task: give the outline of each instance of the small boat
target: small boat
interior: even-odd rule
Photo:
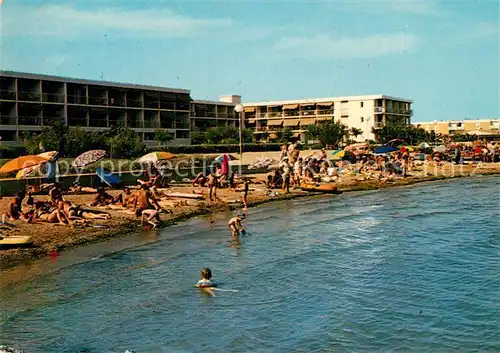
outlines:
[[[338,191],[336,183],[312,183],[304,182],[300,184],[300,188],[304,191],[316,192],[323,193],[338,193]]]
[[[27,247],[32,245],[33,243],[32,238],[29,236],[1,236],[0,234],[0,249],[10,248],[21,247]]]

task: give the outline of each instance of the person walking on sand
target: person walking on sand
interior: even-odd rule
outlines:
[[[243,214],[234,217],[229,220],[228,225],[230,229],[232,232],[232,237],[237,237],[240,233],[245,234],[245,231],[241,224],[246,218],[247,217]]]

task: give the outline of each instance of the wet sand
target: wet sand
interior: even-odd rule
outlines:
[[[127,234],[140,230],[140,222],[131,211],[97,208],[86,206],[91,202],[93,195],[89,194],[64,196],[73,203],[82,205],[86,208],[109,212],[112,218],[108,220],[92,220],[90,226],[82,227],[74,227],[49,224],[27,224],[21,221],[8,222],[0,227],[2,236],[21,235],[30,235],[34,242],[33,247],[4,250],[0,250],[0,270],[10,268],[46,256],[55,251],[59,251],[81,245],[103,241],[109,238]],[[203,193],[205,200],[197,200],[169,197],[161,204],[168,213],[162,213],[160,227],[165,227],[185,219],[200,215],[242,208],[241,197],[241,192],[233,189],[218,189],[219,202],[211,203],[206,200],[206,188],[194,188],[189,185],[174,185],[167,189],[162,189],[166,193]],[[443,168],[422,168],[411,171],[411,176],[394,180],[383,184],[378,181],[360,175],[350,174],[341,177],[337,184],[340,192],[377,189],[381,188],[403,186],[423,182],[453,178],[495,174],[500,174],[500,163],[494,164],[485,164],[480,168],[468,165],[458,168],[448,164]],[[251,184],[248,202],[249,208],[264,203],[313,195],[315,194],[294,189],[288,194],[282,194],[280,190],[275,190],[278,194],[272,197],[268,196],[265,184]],[[6,197],[0,200],[0,214],[4,214],[11,199]],[[46,200],[48,196],[35,196],[35,199]],[[265,174],[251,176],[264,180]],[[120,191],[109,191],[113,195],[117,195]]]

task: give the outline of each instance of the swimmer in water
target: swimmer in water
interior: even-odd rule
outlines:
[[[216,287],[217,283],[211,280],[212,276],[212,272],[211,272],[210,268],[202,268],[201,271],[200,277],[201,279],[197,282],[196,287],[201,288],[207,288]]]
[[[247,217],[243,214],[234,217],[229,220],[228,225],[232,232],[232,236],[235,237],[239,235],[240,233],[245,234],[245,231],[241,224],[246,218]]]

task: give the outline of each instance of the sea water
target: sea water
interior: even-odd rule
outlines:
[[[312,198],[270,204],[250,210],[245,226],[252,235],[232,240],[226,223],[231,213],[194,219],[156,233],[148,233],[153,241],[134,241],[129,237],[114,242],[128,242],[128,248],[108,253],[106,244],[99,244],[101,253],[71,261],[71,253],[63,253],[60,260],[65,265],[23,281],[16,281],[0,287],[0,343],[23,348],[27,353],[46,352],[124,352],[128,349],[137,352],[283,352],[500,351],[500,204],[498,176],[422,184],[408,187]],[[195,288],[201,267],[210,267],[221,290],[211,294]]]

